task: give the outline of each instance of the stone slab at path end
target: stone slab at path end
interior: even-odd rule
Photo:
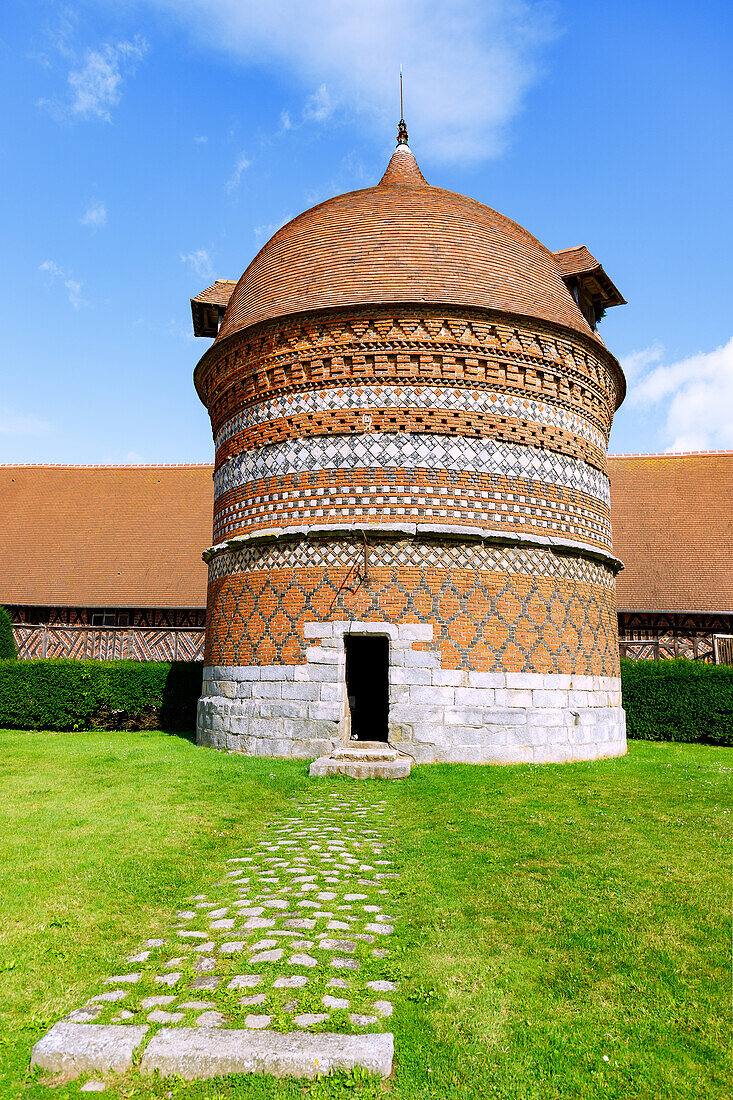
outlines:
[[[386,1030],[396,986],[389,943],[400,915],[394,894],[397,875],[389,857],[393,826],[377,787],[345,783],[338,792],[315,791],[292,803],[292,812],[264,826],[258,843],[228,860],[218,881],[185,900],[167,930],[143,941],[100,985],[90,998],[56,1025],[33,1047],[31,1064],[65,1081],[87,1074],[125,1073],[139,1060],[141,1071],[195,1078],[235,1073],[265,1073],[308,1077],[357,1066],[384,1077],[390,1075],[393,1056],[393,1035]]]

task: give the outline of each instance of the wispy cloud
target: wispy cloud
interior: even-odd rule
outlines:
[[[213,278],[214,273],[211,259],[210,250],[205,248],[200,248],[185,254],[180,254],[180,260],[191,268],[196,275],[203,279],[209,279]]]
[[[319,88],[307,98],[303,108],[303,116],[307,121],[318,122],[322,122],[328,119],[334,112],[336,104],[331,94],[328,90],[325,84],[321,84]]]
[[[235,163],[234,171],[226,183],[226,190],[230,193],[236,190],[239,186],[242,174],[250,167],[251,162],[244,153],[240,153]]]
[[[659,344],[632,353],[621,362],[629,380],[628,402],[633,407],[657,411],[663,419],[663,445],[668,452],[714,449],[727,449],[733,447],[733,337],[727,343],[709,352],[701,352],[687,358],[666,363],[664,348]]]
[[[508,125],[521,108],[524,97],[541,73],[544,49],[558,32],[553,17],[554,5],[543,0],[353,0],[336,5],[332,0],[246,0],[147,0],[188,23],[197,39],[204,36],[247,63],[274,62],[298,78],[305,96],[305,107],[288,111],[280,124],[286,129],[308,113],[312,122],[323,122],[332,116],[359,116],[363,127],[384,138],[393,133],[399,109],[399,66],[404,63],[406,116],[415,148],[437,159],[477,162],[499,154],[506,143]]]
[[[18,414],[6,406],[0,406],[0,436],[25,437],[41,437],[48,436],[52,431],[52,427],[47,421],[34,417]]]
[[[97,230],[107,224],[107,210],[104,202],[91,202],[88,206],[81,218],[79,219],[81,224]]]
[[[82,60],[68,72],[68,98],[64,100],[40,100],[39,105],[47,108],[58,117],[91,119],[95,118],[111,123],[111,111],[120,101],[125,77],[133,72],[137,63],[143,58],[148,48],[147,42],[139,35],[132,40],[105,43],[98,47],[87,49]]]
[[[53,261],[47,259],[39,267],[39,271],[48,274],[51,280],[60,282],[65,288],[68,294],[69,302],[76,310],[88,304],[82,297],[82,285],[81,281],[74,279],[72,273],[68,272]]]

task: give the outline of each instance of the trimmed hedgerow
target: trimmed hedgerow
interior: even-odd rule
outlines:
[[[11,660],[15,659],[17,654],[13,632],[12,620],[9,613],[4,607],[0,606],[0,660]]]
[[[26,730],[144,729],[153,728],[175,731],[191,731],[195,730],[196,706],[202,683],[202,663],[165,663],[125,661],[101,662],[66,660],[38,660],[28,661],[0,661],[0,728]]]
[[[683,659],[654,661],[621,661],[622,696],[627,718],[627,735],[631,738],[659,741],[702,742],[733,747],[733,666],[711,665]]]

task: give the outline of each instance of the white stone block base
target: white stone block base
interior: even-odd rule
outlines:
[[[418,763],[451,762],[478,763],[564,762],[625,755],[626,749],[625,714],[621,705],[621,686],[619,677],[523,673],[490,673],[442,669],[439,652],[412,647],[432,641],[432,626],[419,624],[333,622],[306,624],[306,635],[312,642],[303,665],[206,667],[198,710],[197,739],[200,744],[256,756],[277,756],[310,759],[327,755],[350,737],[346,692],[344,633],[381,635],[390,637],[389,742],[412,756]]]

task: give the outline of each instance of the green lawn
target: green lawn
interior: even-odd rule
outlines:
[[[404,1098],[716,1098],[728,1094],[731,750],[692,745],[632,742],[628,758],[592,764],[500,767],[440,766],[418,768],[407,781],[379,785],[397,820],[403,920],[393,941],[401,992],[395,1003],[396,1073],[388,1084],[343,1076],[311,1083],[244,1077],[185,1085],[130,1076],[103,1094],[112,1097],[210,1098],[381,1096]],[[0,926],[1,1099],[56,1100],[79,1095],[79,1083],[50,1089],[26,1071],[32,1044],[58,1017],[78,1006],[143,938],[160,933],[185,897],[218,879],[222,861],[256,839],[262,823],[288,811],[287,800],[312,787],[305,764],[236,757],[196,747],[184,739],[155,733],[20,734],[3,731]],[[326,791],[348,780],[320,780]]]

